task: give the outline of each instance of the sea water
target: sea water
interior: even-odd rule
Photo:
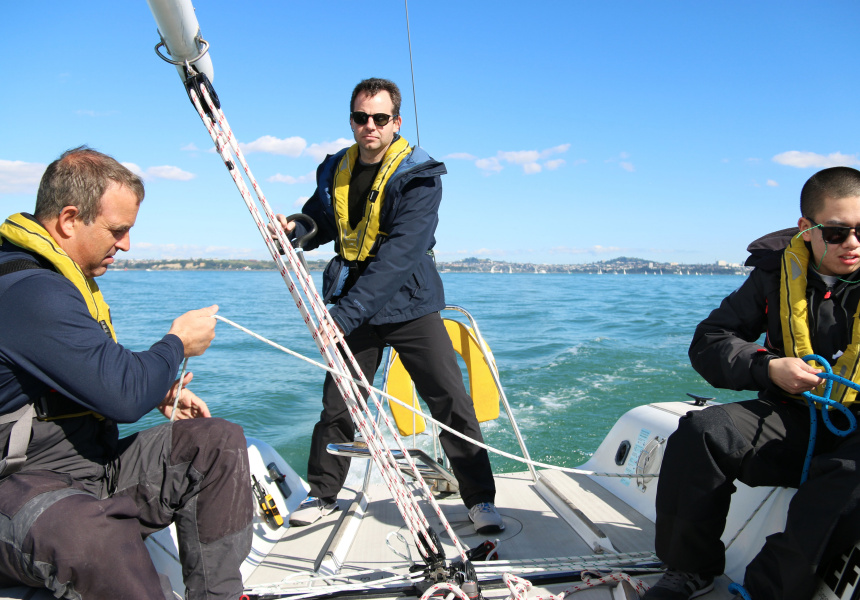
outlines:
[[[631,408],[647,403],[688,399],[687,392],[728,401],[752,397],[754,393],[712,389],[691,367],[686,353],[696,325],[744,280],[743,276],[442,273],[448,303],[465,307],[475,318],[496,359],[501,381],[533,460],[572,467],[587,461],[618,417]],[[281,276],[276,271],[193,271],[171,272],[116,269],[98,280],[110,306],[120,343],[132,350],[143,351],[167,332],[174,317],[188,310],[219,304],[219,314],[279,344],[318,361],[320,356]],[[248,434],[274,446],[301,475],[305,474],[311,432],[319,414],[324,372],[219,321],[215,340],[204,356],[190,359],[187,367],[195,375],[190,387],[207,402],[213,415],[240,423]],[[518,455],[519,447],[503,412],[499,419],[482,425],[487,444]],[[497,472],[523,470],[524,466],[510,459],[491,457]],[[126,433],[164,421],[156,410],[135,425],[122,427]],[[312,273],[318,288],[321,274]]]

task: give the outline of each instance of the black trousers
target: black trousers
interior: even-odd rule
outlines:
[[[253,508],[245,438],[239,426],[220,419],[206,418],[163,424],[120,440],[117,458],[110,463],[102,481],[78,481],[66,474],[49,471],[24,471],[9,476],[0,483],[0,584],[20,584],[51,589],[55,596],[72,599],[165,600],[165,593],[143,540],[148,535],[175,522],[188,600],[218,599],[233,600],[242,594],[243,586],[239,568],[250,551]]]
[[[688,413],[668,440],[657,490],[656,550],[659,557],[673,569],[716,576],[724,571],[725,551],[721,539],[736,479],[750,486],[799,487],[790,504],[784,532],[769,535],[763,548],[747,567],[744,585],[754,600],[774,598],[808,600],[815,590],[815,569],[852,547],[860,538],[860,476],[860,433],[838,438],[818,420],[817,441],[807,481],[799,483],[809,441],[810,410],[802,404],[788,404],[758,399],[712,407]],[[841,430],[847,427],[846,419],[837,412],[830,418]]]
[[[471,399],[466,391],[456,354],[438,312],[411,321],[377,326],[365,324],[346,337],[346,341],[368,381],[372,383],[386,344],[391,345],[399,354],[403,364],[415,383],[416,389],[435,419],[476,440],[483,441]],[[332,376],[328,374],[324,382],[323,409],[313,432],[308,468],[308,479],[312,495],[321,498],[335,498],[344,484],[351,459],[329,454],[326,450],[327,444],[354,441],[354,426]],[[462,440],[443,430],[439,437],[460,486],[461,497],[468,508],[482,502],[494,502],[495,486],[487,451]]]

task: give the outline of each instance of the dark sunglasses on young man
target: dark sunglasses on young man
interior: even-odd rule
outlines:
[[[392,117],[392,115],[382,113],[370,114],[360,111],[355,111],[351,113],[352,120],[358,125],[366,125],[371,117],[372,118],[376,126],[382,127],[388,124]]]
[[[829,244],[839,245],[845,242],[850,234],[853,232],[856,238],[860,241],[860,224],[856,227],[838,226],[827,226],[819,224],[811,219],[807,219],[813,224],[814,228],[820,229],[824,241]]]

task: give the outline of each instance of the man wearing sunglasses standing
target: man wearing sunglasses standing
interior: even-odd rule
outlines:
[[[334,240],[337,255],[326,268],[323,285],[325,300],[335,305],[329,310],[367,379],[372,382],[386,344],[394,347],[435,419],[480,442],[483,438],[452,345],[438,312],[445,307],[443,285],[436,269],[432,251],[442,193],[441,179],[446,167],[399,135],[401,94],[392,81],[374,78],[361,81],[354,89],[350,101],[350,124],[357,144],[326,158],[317,171],[317,189],[301,210],[318,224],[319,232],[305,247],[309,250]],[[323,410],[313,433],[308,468],[311,497],[289,519],[292,525],[307,525],[337,510],[336,498],[347,475],[350,459],[326,453],[327,444],[354,441],[354,425],[331,375],[325,376]],[[495,486],[487,452],[443,430],[439,437],[459,484],[461,496],[476,529],[482,533],[504,530],[504,522],[494,506]],[[308,232],[300,221],[287,222],[283,215],[277,215],[282,228],[300,238]]]
[[[813,452],[808,459],[811,414],[803,392],[823,395],[822,369],[801,359],[814,353],[829,361],[835,374],[860,384],[860,172],[845,166],[820,170],[807,181],[801,192],[799,229],[784,230],[752,242],[747,263],[756,267],[741,287],[726,298],[697,328],[689,352],[693,367],[714,387],[759,391],[755,400],[717,405],[688,413],[668,440],[657,491],[656,551],[669,570],[644,598],[680,600],[705,594],[725,568],[725,548],[721,539],[736,479],[750,486],[782,486],[799,488],[790,505],[784,530],[768,537],[763,547],[746,568],[743,587],[752,600],[773,598],[807,600],[814,595],[816,570],[849,549],[860,539],[860,434],[850,430],[849,418],[838,411],[830,411],[830,419],[842,435],[823,425],[820,412]],[[857,393],[847,386],[834,383],[830,398],[845,405],[856,417],[860,412]]]

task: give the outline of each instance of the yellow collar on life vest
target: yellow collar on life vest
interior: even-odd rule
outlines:
[[[7,218],[0,228],[0,244],[5,239],[15,245],[40,256],[47,260],[65,277],[72,282],[81,294],[92,316],[110,335],[115,342],[116,336],[111,321],[109,308],[94,279],[86,277],[79,266],[59,247],[51,235],[36,221],[20,212]]]
[[[780,296],[780,318],[782,327],[785,356],[801,358],[815,353],[811,343],[808,314],[808,303],[806,293],[810,252],[800,235],[794,237],[784,253],[782,262]],[[832,367],[835,374],[857,383],[860,358],[860,304],[854,315],[851,342]],[[831,395],[832,399],[847,405],[856,402],[857,391],[834,382]],[[823,394],[824,383],[814,392],[819,395]]]
[[[354,229],[349,224],[349,188],[353,168],[359,156],[357,143],[349,148],[338,165],[334,179],[333,203],[338,231],[338,251],[343,258],[353,261],[362,261],[374,255],[377,236],[388,236],[380,230],[380,217],[385,195],[385,187],[399,165],[411,152],[408,142],[401,136],[390,145],[385,154],[364,207],[364,214]]]

